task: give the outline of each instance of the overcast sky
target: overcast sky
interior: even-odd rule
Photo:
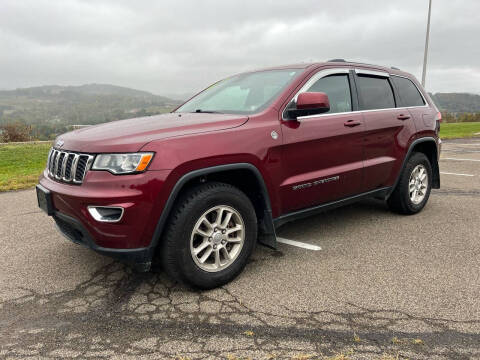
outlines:
[[[317,0],[184,0],[30,0],[0,0],[0,90],[49,84],[76,85],[87,83],[107,83],[140,89],[163,95],[190,93],[228,75],[261,67],[300,62],[323,61],[333,57],[398,67],[421,78],[428,0],[339,0],[335,1]],[[431,36],[426,89],[433,92],[480,92],[480,0],[433,0]]]

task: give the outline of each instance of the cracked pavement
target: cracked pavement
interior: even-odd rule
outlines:
[[[349,359],[469,359],[480,358],[480,163],[441,160],[441,171],[473,174],[473,177],[442,175],[442,189],[434,191],[424,211],[416,216],[405,217],[390,213],[381,201],[369,200],[282,226],[278,236],[321,246],[323,250],[317,252],[281,244],[276,251],[258,245],[245,271],[233,282],[221,288],[208,291],[195,291],[172,282],[159,270],[148,273],[135,273],[129,267],[69,242],[56,232],[52,221],[37,209],[33,190],[0,194],[0,236],[2,240],[0,276],[0,358],[33,358],[38,359],[79,358],[154,359],[300,359],[329,357],[342,354]],[[480,159],[480,139],[445,142],[442,157]]]

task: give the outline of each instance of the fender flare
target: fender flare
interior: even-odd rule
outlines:
[[[265,209],[263,219],[263,236],[258,239],[262,244],[276,249],[276,237],[272,214],[270,199],[264,179],[257,167],[249,163],[233,163],[194,170],[183,175],[175,184],[172,189],[158,221],[149,247],[152,258],[155,250],[158,245],[166,224],[168,218],[172,210],[173,206],[185,184],[190,180],[197,177],[210,174],[232,170],[245,169],[250,171],[254,174],[258,181],[265,204]]]
[[[426,142],[433,142],[435,145],[436,153],[436,157],[437,161],[436,164],[432,164],[432,172],[434,172],[432,181],[435,180],[435,176],[438,180],[438,189],[440,186],[440,178],[438,162],[439,155],[438,150],[438,145],[436,139],[433,137],[422,137],[415,140],[411,143],[405,156],[403,160],[402,166],[396,179],[394,184],[391,189],[386,198],[388,198],[395,189],[399,182],[407,162],[415,146],[421,143]]]

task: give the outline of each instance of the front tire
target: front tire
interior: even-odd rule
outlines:
[[[387,201],[389,208],[393,211],[402,214],[411,215],[419,212],[423,209],[427,202],[431,191],[432,183],[432,168],[429,159],[422,153],[414,153],[407,161],[396,187]]]
[[[168,275],[177,280],[198,288],[207,289],[218,287],[234,279],[244,268],[255,246],[257,237],[257,221],[254,208],[248,197],[238,189],[228,184],[220,183],[207,183],[188,190],[179,200],[173,210],[160,251],[160,259],[164,268]]]

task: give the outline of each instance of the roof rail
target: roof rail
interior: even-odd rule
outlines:
[[[397,70],[401,70],[397,67],[392,66],[391,69]]]
[[[328,60],[327,62],[346,62],[346,60],[344,59],[339,58],[335,58],[335,59]]]

